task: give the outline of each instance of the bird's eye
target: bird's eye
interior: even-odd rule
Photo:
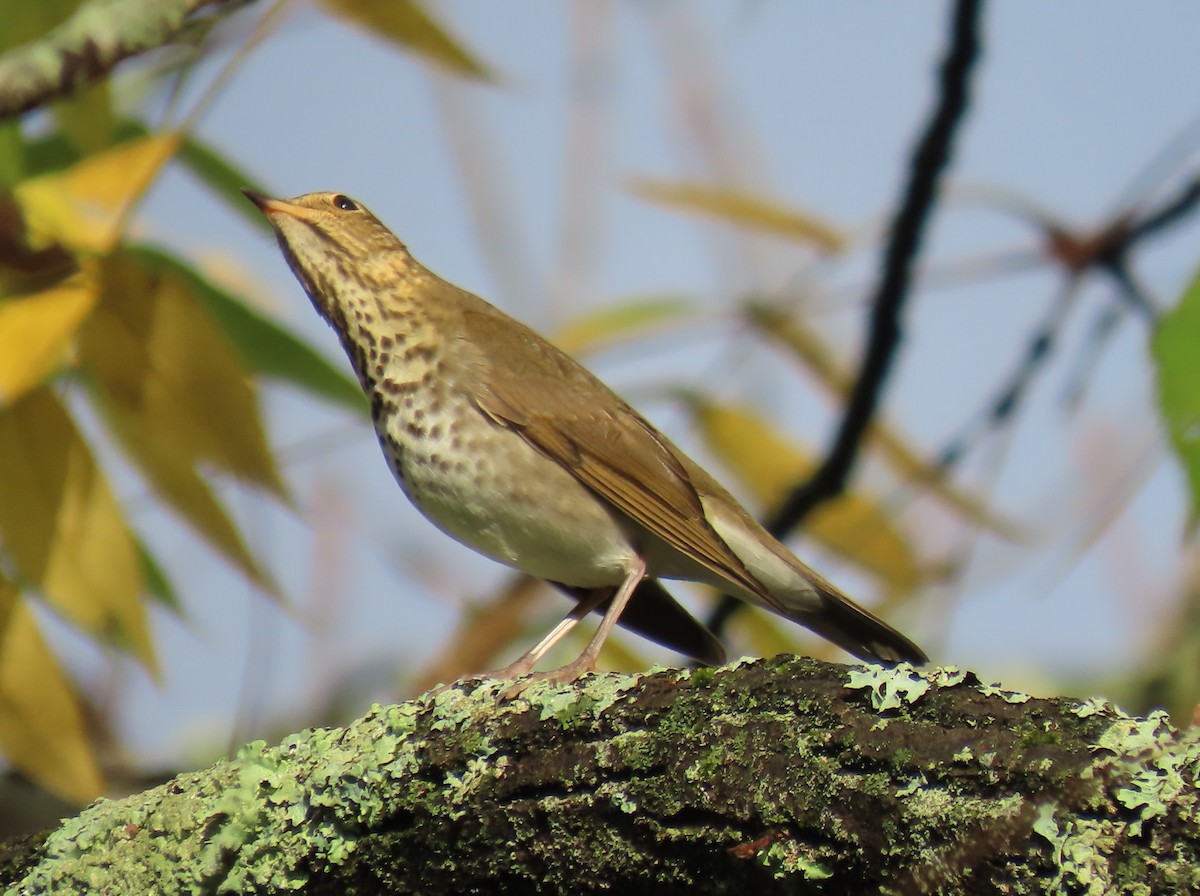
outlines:
[[[334,197],[332,201],[335,206],[340,209],[346,211],[356,211],[359,207],[356,203],[345,195],[339,194]]]

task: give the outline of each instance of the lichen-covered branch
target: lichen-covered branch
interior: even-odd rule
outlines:
[[[199,9],[210,4],[228,3],[232,0],[86,0],[68,20],[36,42],[9,50],[0,56],[0,121],[71,93],[110,71],[120,61],[163,45],[178,33]]]
[[[600,674],[573,686],[536,684],[514,699],[503,698],[503,682],[467,682],[405,704],[378,708],[345,729],[309,730],[273,747],[253,743],[231,760],[128,799],[98,802],[14,858],[0,874],[8,893],[467,893],[472,892],[635,893],[1184,893],[1200,889],[1197,783],[1200,749],[1195,732],[1180,735],[1161,717],[1134,719],[1099,701],[1039,700],[981,685],[966,672],[835,666],[797,657],[706,670],[666,670],[640,677]]]

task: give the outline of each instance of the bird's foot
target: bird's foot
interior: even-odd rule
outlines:
[[[544,682],[555,684],[569,684],[594,671],[595,659],[586,654],[558,669],[540,672],[530,672],[529,668],[513,668],[521,666],[520,661],[489,675],[495,678],[519,678],[500,695],[505,699],[514,699],[535,683]]]

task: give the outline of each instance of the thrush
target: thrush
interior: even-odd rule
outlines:
[[[319,313],[335,330],[367,397],[380,445],[396,479],[411,502],[443,532],[496,561],[555,584],[576,598],[576,606],[546,637],[497,676],[525,675],[581,619],[594,610],[603,614],[595,634],[577,659],[547,675],[565,681],[592,670],[604,640],[617,623],[708,664],[724,661],[722,644],[657,583],[660,578],[699,582],[795,621],[863,660],[891,663],[928,660],[916,644],[836,589],[771,536],[718,482],[584,367],[526,326],[467,291],[442,279],[416,261],[402,242],[364,206],[343,194],[317,191],[284,201],[246,190],[246,195],[269,219],[287,262]]]

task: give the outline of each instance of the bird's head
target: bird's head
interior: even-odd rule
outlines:
[[[312,192],[287,200],[273,198],[244,188],[244,193],[267,218],[275,230],[281,248],[291,268],[322,315],[334,322],[344,318],[346,308],[360,300],[363,294],[391,285],[411,271],[414,263],[404,244],[363,205],[343,194],[332,192]]]

